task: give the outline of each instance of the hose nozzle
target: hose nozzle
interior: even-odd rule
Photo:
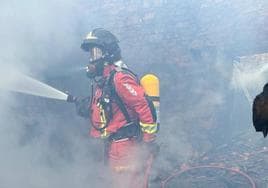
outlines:
[[[68,93],[67,100],[66,101],[70,103],[75,103],[77,98],[69,94]]]

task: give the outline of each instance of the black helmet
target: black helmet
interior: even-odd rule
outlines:
[[[92,31],[88,33],[86,37],[83,41],[81,45],[81,48],[85,51],[89,52],[92,48],[97,47],[101,49],[103,54],[103,59],[111,63],[112,63],[121,59],[121,51],[118,44],[119,42],[117,38],[110,32],[102,28],[97,28]]]

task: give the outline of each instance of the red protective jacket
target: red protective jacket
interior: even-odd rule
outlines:
[[[117,93],[124,103],[129,115],[132,120],[139,120],[140,124],[151,125],[155,125],[155,122],[147,100],[146,101],[144,89],[140,86],[136,79],[133,75],[126,73],[122,71],[117,71],[114,76],[112,81],[115,89]],[[116,102],[112,101],[112,118],[107,125],[107,127],[101,131],[96,129],[96,127],[99,128],[103,127],[106,121],[105,117],[103,116],[104,112],[103,107],[99,102],[103,92],[103,87],[98,85],[97,84],[95,91],[91,104],[90,109],[90,118],[93,125],[90,132],[91,136],[96,137],[102,137],[104,138],[108,136],[112,133],[115,133],[118,129],[127,124],[125,117]],[[107,65],[104,70],[104,78],[108,79],[111,72],[116,69],[115,65]],[[152,141],[155,136],[154,131],[149,133],[143,130],[143,141]]]

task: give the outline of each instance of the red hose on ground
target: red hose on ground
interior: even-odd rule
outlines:
[[[201,166],[189,167],[189,168],[176,172],[162,181],[161,186],[161,188],[165,188],[167,183],[168,182],[172,179],[177,176],[179,176],[186,172],[196,169],[207,168],[222,169],[233,172],[239,174],[243,176],[248,180],[252,187],[252,188],[256,188],[256,184],[255,183],[251,177],[245,173],[241,171],[236,169],[230,168],[225,167],[216,165],[203,165]]]

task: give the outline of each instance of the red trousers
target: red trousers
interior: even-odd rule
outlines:
[[[153,157],[148,154],[148,152],[143,150],[140,143],[139,143],[134,139],[123,139],[118,141],[111,141],[108,153],[108,158],[109,166],[111,170],[113,181],[113,188],[148,188],[148,181]]]

